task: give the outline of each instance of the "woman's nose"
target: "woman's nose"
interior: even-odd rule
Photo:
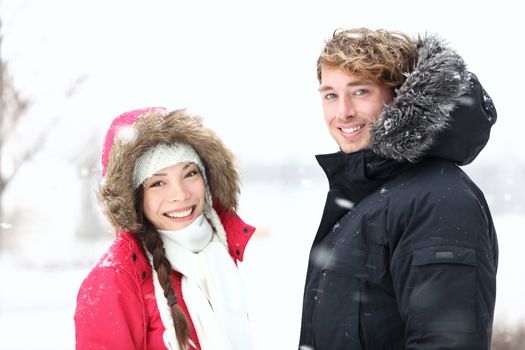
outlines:
[[[170,188],[169,197],[170,195],[169,200],[172,202],[177,201],[181,201],[185,199],[189,198],[189,193],[182,182],[179,181],[171,184]]]

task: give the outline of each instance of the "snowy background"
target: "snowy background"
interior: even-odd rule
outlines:
[[[312,155],[337,150],[324,127],[315,74],[315,61],[324,42],[336,28],[361,26],[405,31],[410,34],[437,33],[461,54],[495,102],[499,118],[487,147],[466,171],[484,191],[491,206],[500,242],[496,326],[510,329],[525,321],[525,268],[521,259],[525,238],[525,159],[522,134],[525,125],[522,104],[524,74],[521,65],[524,56],[522,19],[514,1],[441,1],[434,9],[419,1],[253,1],[21,0],[0,0],[2,41],[1,58],[6,61],[15,86],[29,103],[27,111],[2,140],[0,175],[9,179],[22,159],[26,159],[1,196],[3,211],[0,227],[0,349],[74,349],[73,316],[77,289],[86,274],[114,237],[96,205],[94,194],[100,175],[99,156],[104,133],[112,119],[123,111],[146,106],[184,107],[204,117],[205,123],[217,132],[237,155],[243,181],[240,208],[242,219],[258,228],[245,253],[245,262],[240,266],[250,296],[251,316],[258,349],[293,349],[297,346],[303,286],[309,248],[320,218],[327,184]]]

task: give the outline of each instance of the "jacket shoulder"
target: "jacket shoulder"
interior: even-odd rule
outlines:
[[[75,313],[76,345],[78,349],[105,348],[112,348],[116,349],[133,348],[143,343],[145,338],[143,326],[147,316],[144,297],[141,291],[141,284],[132,261],[139,261],[136,249],[136,241],[131,237],[119,235],[91,270],[82,283],[78,292]],[[107,336],[108,329],[112,329],[112,337]]]
[[[119,233],[111,245],[98,261],[95,266],[95,269],[101,269],[110,268],[121,269],[126,272],[130,273],[133,269],[133,261],[136,261],[139,248],[137,240],[127,233]]]
[[[438,159],[428,159],[421,162],[416,166],[408,170],[392,181],[392,185],[401,189],[396,194],[407,199],[411,197],[427,200],[434,199],[434,195],[440,197],[440,201],[445,201],[460,197],[466,197],[463,195],[470,191],[474,191],[476,196],[482,196],[482,193],[476,185],[462,169],[457,165],[450,161]],[[446,193],[453,194],[449,196],[445,196]]]
[[[482,193],[470,178],[456,165],[450,161],[433,160],[424,162],[419,166],[410,170],[388,188],[386,192],[389,193],[390,199],[387,210],[388,222],[388,231],[395,236],[394,241],[404,242],[403,246],[410,251],[430,245],[455,243],[465,247],[475,248],[488,238],[494,232],[490,211]]]
[[[141,246],[132,234],[120,232],[110,246],[97,262],[83,282],[81,289],[87,286],[95,286],[102,283],[107,286],[112,286],[116,288],[128,288],[137,289],[144,282],[145,276],[151,268]],[[123,286],[125,283],[128,287]]]

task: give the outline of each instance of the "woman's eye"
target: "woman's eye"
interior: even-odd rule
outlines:
[[[150,183],[148,187],[150,188],[159,187],[160,187],[165,184],[164,183],[163,181],[157,181]]]
[[[186,174],[184,177],[187,178],[195,176],[199,174],[200,173],[196,170],[192,170],[187,173]]]

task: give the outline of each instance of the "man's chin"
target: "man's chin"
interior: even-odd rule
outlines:
[[[349,145],[340,145],[340,149],[343,153],[348,154],[355,153],[365,148],[367,146]]]

